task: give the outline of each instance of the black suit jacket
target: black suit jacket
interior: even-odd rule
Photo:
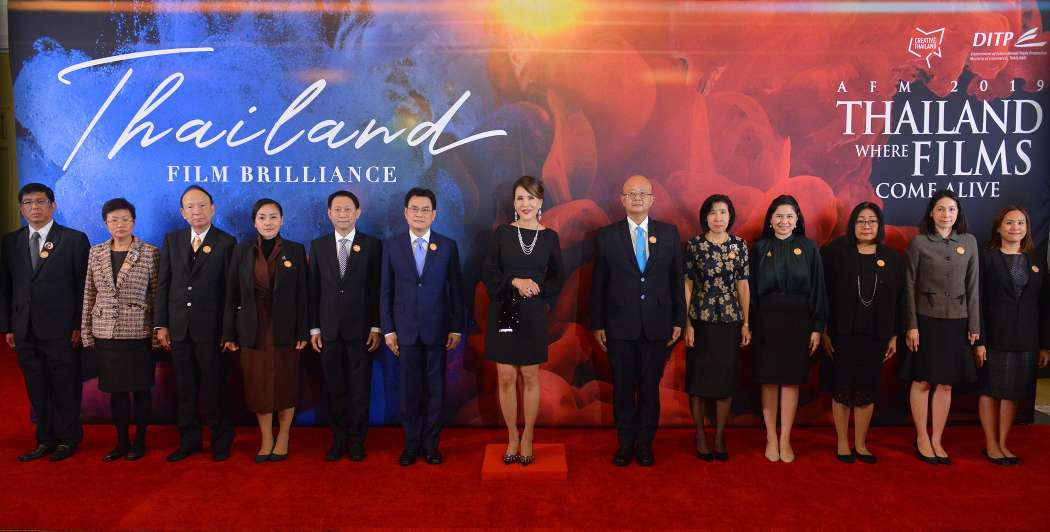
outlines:
[[[823,263],[830,310],[827,328],[829,334],[851,335],[853,331],[857,298],[857,277],[860,272],[856,246],[843,236],[826,245],[820,252]],[[877,283],[875,291],[876,336],[884,341],[898,334],[903,327],[903,319],[906,306],[904,287],[904,263],[900,254],[887,246],[879,244],[875,252]],[[871,294],[863,294],[866,299]]]
[[[275,346],[292,346],[297,341],[309,340],[308,311],[309,302],[308,283],[308,268],[304,246],[296,242],[282,239],[282,250],[278,256],[274,275],[272,309],[272,323]],[[255,278],[254,269],[256,240],[255,237],[237,244],[232,257],[227,283],[226,308],[224,315],[224,340],[237,343],[242,347],[255,347],[258,322],[255,292]]]
[[[609,339],[632,340],[644,339],[662,341],[671,339],[673,327],[685,327],[684,276],[679,235],[676,226],[649,219],[648,258],[644,272],[639,270],[627,220],[623,219],[599,230],[595,239],[596,244],[592,280],[591,328],[595,330],[604,329]]]
[[[310,248],[310,322],[312,328],[320,328],[323,340],[334,340],[341,336],[343,340],[365,340],[372,327],[380,328],[379,311],[379,299],[382,250],[380,240],[357,230],[350,245],[346,275],[340,278],[335,235],[330,233],[312,241]]]
[[[225,303],[227,272],[236,243],[235,238],[212,225],[194,259],[190,259],[194,255],[190,242],[191,236],[189,228],[172,232],[166,235],[162,246],[158,276],[158,289],[155,307],[154,327],[168,327],[172,341],[218,342],[221,336]]]
[[[1020,297],[1015,296],[1005,258],[998,250],[985,248],[980,250],[980,278],[982,327],[979,344],[1000,351],[1033,351],[1050,348],[1050,282],[1047,271],[1047,264],[1041,255],[1028,254],[1029,280]]]
[[[47,251],[47,257],[40,259],[37,268],[33,269],[29,253],[29,228],[23,227],[4,236],[0,248],[2,252],[0,263],[0,332],[14,332],[17,343],[31,333],[36,340],[70,339],[73,330],[80,330],[87,262],[90,246],[85,233],[62,226],[55,221],[42,248]]]

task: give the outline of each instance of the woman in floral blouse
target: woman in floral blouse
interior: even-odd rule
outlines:
[[[686,326],[687,365],[686,388],[690,396],[690,407],[696,428],[696,450],[698,458],[706,461],[729,460],[723,431],[729,418],[732,396],[738,381],[739,347],[750,344],[751,334],[748,321],[749,305],[749,257],[746,241],[729,233],[735,219],[735,210],[729,197],[717,193],[707,198],[701,206],[699,217],[702,234],[687,241],[685,252],[685,291],[689,317]],[[715,453],[710,453],[704,430],[705,402],[710,399],[715,400],[716,412]]]

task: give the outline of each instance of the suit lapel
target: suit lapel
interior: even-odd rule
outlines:
[[[48,259],[53,256],[61,240],[62,234],[62,228],[56,221],[52,226],[45,241],[42,245],[41,252],[47,251],[48,258],[45,258],[41,257],[35,270],[32,271],[34,280],[46,266],[49,261]],[[28,249],[28,231],[26,245],[24,249]],[[25,255],[28,259],[28,254]]]
[[[142,246],[142,241],[138,238],[134,236],[131,246],[120,270],[117,275],[117,279],[114,288],[119,290],[131,269],[139,259]],[[111,272],[109,278],[113,278]],[[106,262],[111,263],[111,261]]]
[[[182,245],[186,255],[183,259],[183,264],[190,268],[190,278],[192,278],[201,268],[211,254],[211,252],[205,250],[212,250],[217,239],[215,227],[211,227],[203,240],[191,267],[189,267],[189,257],[193,252],[190,240],[192,237],[192,229],[190,229],[191,234],[184,235]]]
[[[32,264],[32,260],[30,256],[30,252],[28,247],[30,227],[25,226],[24,230],[20,232],[16,242],[16,249],[22,249],[21,253],[15,252],[19,262],[22,267],[22,271],[27,272],[31,278],[35,273]]]
[[[659,238],[656,232],[656,228],[654,223],[650,218],[648,225],[648,236],[647,241],[645,244],[647,248],[647,257],[645,270],[647,273],[654,261],[655,256],[659,247]],[[655,237],[656,242],[652,242]]]
[[[338,260],[338,242],[334,234],[330,234],[325,237],[322,249],[318,259],[324,263],[324,267],[328,268],[331,274],[336,281],[338,285],[342,285],[345,278],[340,276]],[[348,249],[347,270],[347,278],[349,273],[351,261],[350,260],[350,251],[352,250],[353,242],[352,240]]]
[[[632,267],[635,272],[642,273],[638,266],[634,250],[633,239],[633,235],[631,235],[630,226],[626,218],[621,222],[620,222],[616,232],[619,233],[619,240],[627,261]]]
[[[420,276],[421,280],[425,276],[432,263],[437,259],[436,254],[443,251],[444,243],[438,244],[438,237],[435,232],[431,231],[430,243],[425,245],[424,264],[422,272]],[[432,246],[437,246],[437,249],[431,249]],[[414,265],[414,256],[413,258],[413,267]]]

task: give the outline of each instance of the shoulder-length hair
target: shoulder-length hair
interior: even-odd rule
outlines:
[[[999,249],[1002,245],[1002,238],[998,231],[1007,214],[1014,211],[1020,212],[1024,215],[1026,228],[1026,233],[1020,244],[1022,253],[1030,253],[1034,251],[1034,242],[1032,236],[1032,230],[1030,216],[1025,208],[1017,205],[1009,205],[999,211],[993,222],[990,237],[988,241],[988,247],[994,249]]]
[[[875,244],[882,244],[885,239],[884,218],[883,213],[880,207],[872,202],[864,201],[855,206],[850,215],[846,233],[847,240],[852,244],[857,245],[855,229],[860,213],[865,210],[871,210],[875,215],[877,219],[878,227],[875,240]]]
[[[792,195],[780,195],[773,200],[769,206],[765,215],[762,236],[764,238],[770,238],[775,236],[774,231],[770,222],[772,216],[778,207],[784,205],[788,205],[792,207],[797,216],[797,222],[793,234],[797,236],[805,236],[805,227],[803,214],[797,201]]]
[[[920,232],[924,234],[936,234],[936,227],[931,215],[938,201],[943,198],[950,198],[956,203],[957,209],[957,217],[952,229],[957,233],[967,233],[967,223],[962,203],[954,192],[948,189],[941,189],[934,193],[928,202],[923,218],[919,224]]]
[[[731,229],[735,221],[735,209],[731,200],[727,195],[721,194],[713,194],[704,200],[699,211],[699,223],[702,235],[710,231],[707,220],[707,217],[713,209],[716,203],[724,203],[727,207],[729,214],[729,221],[726,230],[727,234]]]

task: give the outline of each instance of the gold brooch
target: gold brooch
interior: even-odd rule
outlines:
[[[211,246],[209,245],[204,245],[202,249],[203,252],[207,254],[211,252],[212,250]]]
[[[1037,273],[1040,271],[1037,265],[1032,265],[1031,268],[1032,271],[1036,273]]]
[[[430,243],[429,248],[431,251],[435,251],[437,250],[437,246],[436,243]]]
[[[122,270],[126,272],[130,270],[131,268],[131,264],[128,262],[126,261],[122,264],[121,269]]]
[[[360,252],[361,250],[361,249],[360,245],[356,244],[355,243],[352,247],[353,251],[356,252]]]
[[[880,267],[885,267],[886,262],[882,259],[878,259],[876,262],[877,266]]]
[[[285,260],[283,263],[283,265],[287,268],[291,268],[292,266],[292,262],[289,260]]]
[[[41,251],[39,255],[40,258],[44,259],[48,258],[48,257],[50,253],[48,251],[44,250],[45,251]]]
[[[802,254],[802,250],[799,248],[794,248],[793,253],[797,256],[803,255]]]
[[[958,246],[956,249],[957,254],[961,255],[965,254],[965,248],[962,246]]]
[[[766,256],[768,257],[772,257],[772,254],[771,250],[769,251],[767,251]]]
[[[729,252],[727,256],[729,260],[735,260],[736,256],[736,253],[732,252]]]
[[[649,242],[649,243],[653,244],[657,243],[657,238],[654,236],[649,236],[648,240]]]

